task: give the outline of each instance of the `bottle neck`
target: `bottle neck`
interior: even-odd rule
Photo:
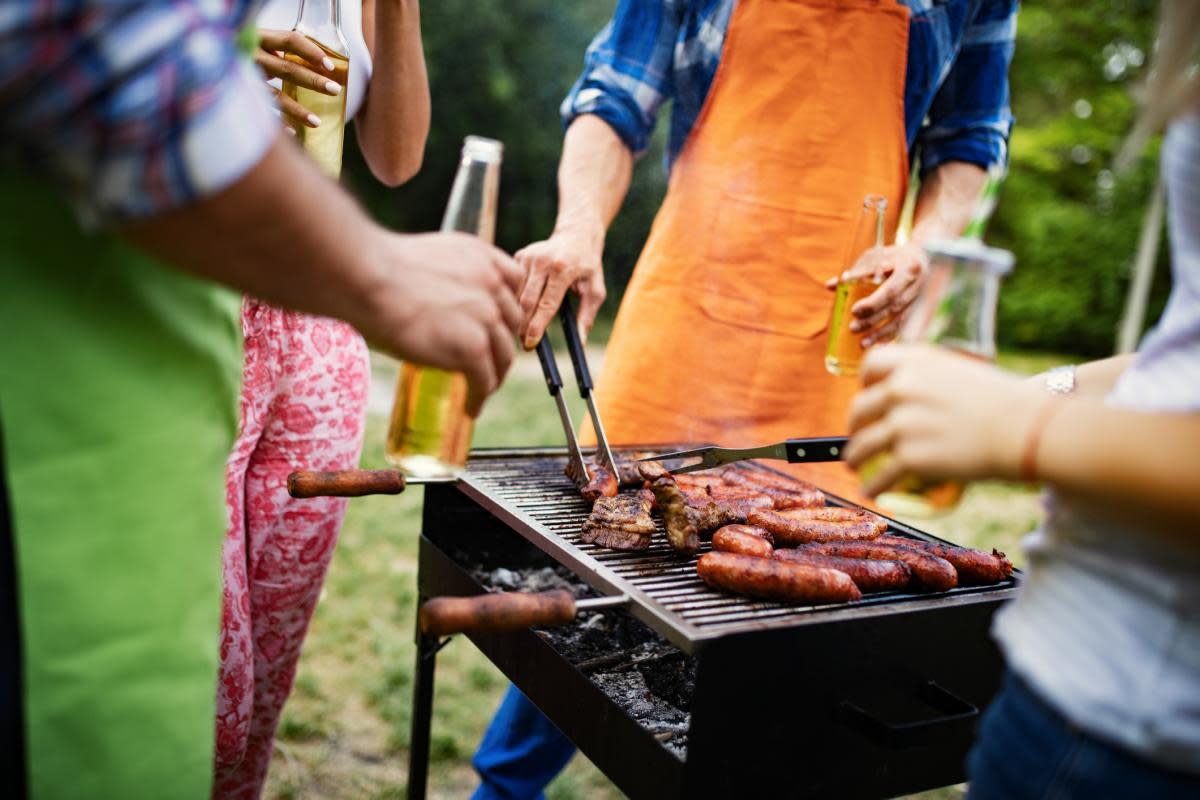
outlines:
[[[294,29],[304,34],[339,54],[344,56],[348,55],[348,48],[340,26],[340,0],[301,0],[296,22]]]

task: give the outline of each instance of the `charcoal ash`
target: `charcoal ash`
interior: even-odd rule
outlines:
[[[513,570],[502,566],[491,570],[480,567],[476,567],[471,570],[471,576],[490,592],[503,591],[538,592],[560,589],[570,590],[575,597],[585,597],[594,594],[588,585],[582,582],[568,569],[560,565]]]
[[[605,694],[641,725],[653,734],[664,746],[682,759],[686,757],[688,731],[690,726],[690,714],[672,705],[651,691],[642,673],[638,670],[624,670],[617,672],[605,672],[595,673],[592,678]]]

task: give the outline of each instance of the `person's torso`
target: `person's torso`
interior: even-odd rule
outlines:
[[[912,147],[936,94],[946,77],[963,41],[964,33],[978,4],[977,0],[898,0],[910,10],[909,40],[905,92],[905,125],[908,147]],[[668,143],[668,162],[673,161],[684,144],[706,99],[719,63],[726,33],[736,0],[679,0],[683,5],[673,61],[673,106]]]
[[[997,633],[1013,665],[1052,703],[1083,728],[1169,766],[1200,773],[1200,557],[1200,552],[1174,545],[1133,524],[1114,521],[1108,514],[1049,494],[1047,522],[1025,542],[1031,566],[1019,600],[998,619]],[[1109,404],[1138,410],[1200,413],[1200,114],[1194,114],[1171,129],[1163,147],[1163,170],[1168,192],[1174,285],[1167,311],[1109,397]]]
[[[372,59],[365,42],[362,25],[362,6],[360,0],[348,0],[340,3],[340,25],[349,50],[349,72],[347,92],[346,119],[351,120],[361,107],[372,72]],[[299,8],[299,0],[267,0],[257,15],[256,21],[259,28],[290,30],[295,24]]]

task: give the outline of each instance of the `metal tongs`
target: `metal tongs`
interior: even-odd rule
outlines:
[[[566,294],[558,312],[581,396],[586,402],[597,440],[597,454],[602,462],[616,477],[618,473],[593,396],[593,385],[584,349],[577,325],[573,300]],[[536,348],[549,392],[556,402],[566,439],[571,472],[580,486],[586,485],[591,479],[578,442],[568,408],[561,392],[563,385],[548,337],[545,333]]]
[[[789,463],[810,463],[840,461],[848,438],[844,437],[820,437],[814,438],[788,439],[778,443],[749,448],[724,448],[711,446],[663,454],[640,459],[638,461],[658,461],[693,458],[700,458],[699,462],[670,470],[674,475],[708,469],[739,461],[753,459],[764,459],[783,460]]]

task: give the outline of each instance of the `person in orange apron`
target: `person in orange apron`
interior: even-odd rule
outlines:
[[[865,194],[888,197],[887,236],[892,238],[907,189],[910,157],[921,161],[921,179],[910,240],[883,252],[884,284],[852,309],[866,345],[886,339],[917,292],[925,269],[922,243],[962,232],[990,165],[1004,161],[1009,126],[1007,74],[1015,32],[1016,0],[926,2],[889,0],[622,0],[609,24],[589,48],[584,72],[562,107],[567,131],[559,173],[559,211],[553,235],[516,254],[527,275],[521,298],[526,317],[522,344],[534,348],[569,288],[580,294],[580,328],[587,331],[606,294],[601,259],[605,232],[628,190],[633,160],[645,148],[661,103],[672,100],[668,189],[619,310],[596,388],[610,444],[713,442],[746,447],[796,436],[842,434],[856,381],[827,374],[823,362],[832,298],[826,281],[839,273]],[[515,690],[506,699],[474,761],[483,783],[475,797],[535,797],[572,748]],[[801,475],[840,495],[857,495],[857,480],[842,464],[797,467]]]

